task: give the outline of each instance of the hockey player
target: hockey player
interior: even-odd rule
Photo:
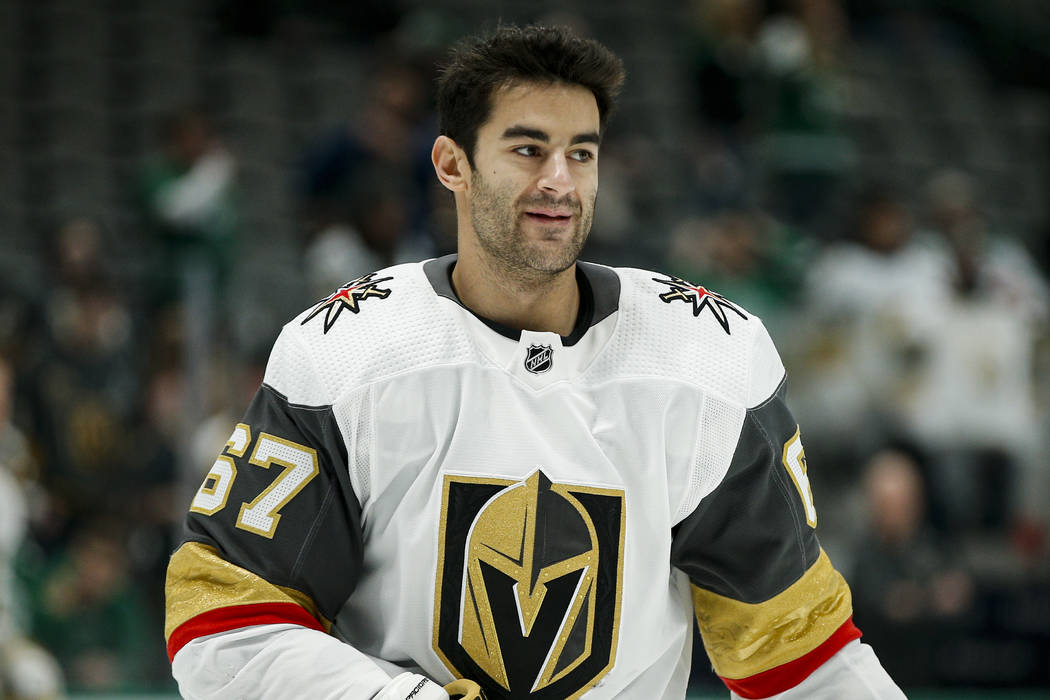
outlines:
[[[602,46],[559,29],[503,27],[459,46],[441,76],[438,96],[441,131],[431,152],[438,180],[455,195],[459,255],[388,268],[348,283],[286,325],[274,346],[262,386],[192,501],[182,542],[168,566],[166,635],[174,673],[186,698],[347,698],[435,700],[462,696],[540,700],[627,698],[681,700],[687,691],[692,625],[698,623],[712,664],[735,698],[903,698],[853,624],[849,589],[820,547],[800,432],[785,404],[784,369],[760,320],[706,288],[657,273],[576,262],[593,218],[601,137],[624,75],[620,61]]]

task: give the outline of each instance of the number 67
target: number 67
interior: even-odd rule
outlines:
[[[239,528],[267,538],[273,537],[281,517],[279,511],[319,473],[317,452],[313,449],[264,432],[259,435],[248,463],[267,469],[273,464],[282,465],[283,471],[265,490],[249,503],[242,503],[235,525]],[[217,458],[192,501],[190,511],[210,516],[224,509],[238,470],[232,457],[243,457],[252,440],[250,426],[241,423],[236,426],[221,455]]]

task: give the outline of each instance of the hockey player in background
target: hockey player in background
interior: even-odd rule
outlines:
[[[186,698],[345,698],[437,700],[458,696],[548,700],[574,698],[683,699],[687,689],[693,624],[699,624],[708,656],[734,698],[903,698],[853,624],[849,589],[817,542],[815,512],[799,428],[785,405],[784,369],[761,320],[704,287],[658,273],[577,262],[594,214],[601,137],[624,76],[621,61],[602,46],[559,29],[503,27],[458,45],[440,77],[438,98],[441,133],[431,151],[438,180],[453,193],[457,209],[458,255],[384,269],[348,283],[285,326],[273,349],[262,386],[192,501],[183,540],[168,565],[166,634],[175,677]]]

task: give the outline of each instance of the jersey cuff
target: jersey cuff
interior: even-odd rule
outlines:
[[[785,691],[799,684],[849,642],[861,637],[861,632],[854,624],[851,615],[829,638],[808,653],[797,659],[749,677],[736,679],[720,677],[727,687],[741,697],[751,699],[766,698]]]
[[[189,541],[180,546],[170,560],[165,588],[166,602],[165,632],[169,660],[185,645],[196,638],[249,626],[265,624],[294,624],[326,632],[330,624],[320,615],[316,605],[310,597],[294,589],[274,585],[257,575],[223,559],[215,548],[204,543]]]
[[[294,624],[324,632],[322,624],[296,603],[257,603],[216,609],[201,614],[183,623],[172,632],[167,643],[168,660],[173,660],[180,649],[193,639],[244,627],[268,624]]]

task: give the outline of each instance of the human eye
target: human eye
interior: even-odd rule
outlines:
[[[596,155],[593,151],[586,149],[578,149],[570,153],[570,158],[582,163],[590,162],[596,159]]]
[[[513,147],[512,151],[517,154],[528,157],[534,157],[540,155],[540,150],[538,146],[530,144]]]

